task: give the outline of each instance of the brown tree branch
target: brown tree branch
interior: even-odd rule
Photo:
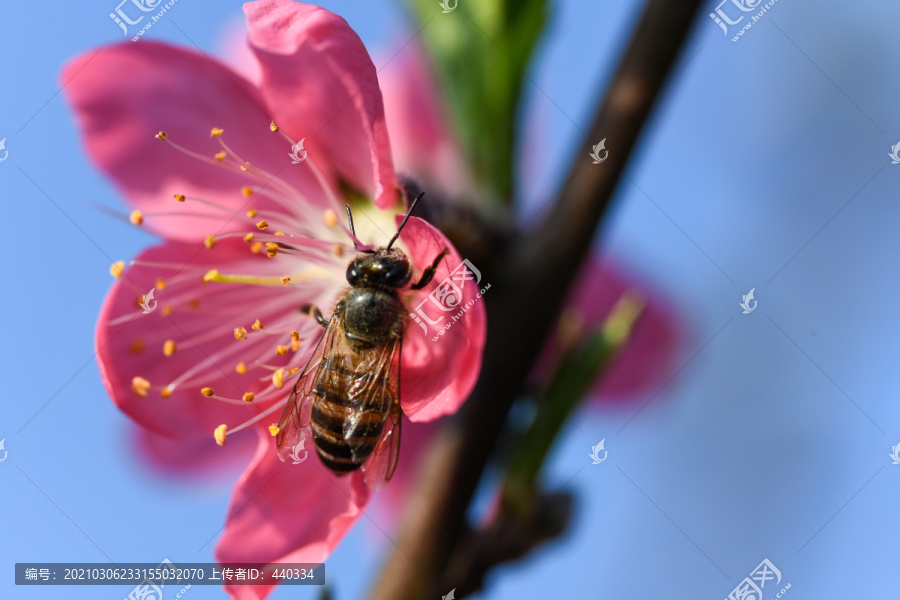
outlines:
[[[535,228],[511,240],[483,271],[486,281],[492,284],[487,304],[489,330],[481,375],[475,389],[458,419],[434,441],[395,550],[371,594],[372,600],[414,600],[438,598],[455,586],[453,582],[440,580],[466,529],[466,512],[509,411],[556,320],[567,293],[581,265],[641,131],[689,31],[701,0],[649,0],[639,23],[582,147],[578,151],[558,200]],[[609,159],[595,166],[587,155],[591,145],[606,137]]]

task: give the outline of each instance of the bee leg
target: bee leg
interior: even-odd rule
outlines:
[[[440,263],[449,252],[446,247],[436,258],[433,262],[423,273],[419,281],[411,286],[414,290],[421,289],[431,282]]]
[[[300,312],[308,315],[315,319],[323,328],[327,328],[328,324],[328,320],[325,319],[322,313],[319,308],[313,305],[304,305],[300,307]]]

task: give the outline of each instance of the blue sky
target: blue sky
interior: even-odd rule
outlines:
[[[892,165],[887,153],[900,139],[900,60],[895,43],[900,7],[873,0],[856,2],[780,0],[737,42],[732,42],[710,19],[701,18],[618,192],[613,216],[598,234],[598,244],[666,297],[690,331],[676,377],[655,394],[614,409],[581,411],[555,451],[546,474],[548,487],[566,486],[579,500],[569,533],[520,563],[496,569],[480,597],[503,600],[544,596],[582,598],[723,598],[766,557],[780,569],[790,598],[887,597],[900,587],[897,499],[900,469],[887,455],[900,438],[898,347],[900,324],[896,315],[900,165]],[[0,187],[7,202],[7,232],[18,226],[35,235],[17,237],[0,299],[8,348],[2,364],[8,393],[0,406],[0,434],[9,456],[0,465],[0,595],[17,598],[58,598],[62,588],[14,588],[14,562],[186,561],[209,561],[237,471],[200,481],[171,481],[142,467],[129,448],[130,424],[105,396],[93,357],[93,331],[100,304],[109,286],[108,261],[132,257],[153,239],[103,215],[92,205],[121,206],[115,189],[88,163],[59,89],[57,75],[63,62],[88,49],[121,40],[121,32],[108,17],[114,2],[0,5],[0,37],[6,50],[0,64],[0,134],[10,155],[0,166]],[[571,0],[557,2],[526,89],[523,214],[554,193],[567,163],[580,147],[593,107],[638,14],[640,2]],[[240,26],[240,1],[180,0],[146,36],[223,54],[227,30]],[[326,564],[338,598],[360,598],[391,546],[384,533],[361,522]],[[351,22],[380,64],[406,31],[396,2],[323,2]],[[63,588],[71,598],[124,598],[127,587]],[[593,466],[586,454],[604,438],[610,460]],[[277,590],[273,598],[315,598],[317,589]],[[737,304],[752,287],[759,307],[745,316]],[[217,587],[193,587],[188,598],[223,598]]]

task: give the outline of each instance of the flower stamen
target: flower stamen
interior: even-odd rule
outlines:
[[[273,413],[282,410],[287,401],[286,399],[275,404],[259,414],[238,426],[230,430],[224,423],[215,429],[214,436],[217,444],[223,447],[227,435],[231,435],[240,431],[254,424],[267,417]],[[271,425],[268,431],[272,431]]]
[[[215,269],[211,269],[203,277],[203,282],[234,283],[248,285],[271,286],[284,286],[283,281],[284,277],[265,277],[249,275],[229,274],[223,274]],[[293,282],[300,282],[314,279],[327,277],[330,273],[322,267],[315,267],[305,271],[294,273],[288,277],[288,281]]]

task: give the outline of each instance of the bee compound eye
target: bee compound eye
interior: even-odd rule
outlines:
[[[411,267],[408,261],[404,260],[402,261],[397,261],[391,265],[386,275],[386,279],[388,284],[395,287],[402,287],[408,283],[411,279],[412,275]]]
[[[361,273],[358,265],[356,260],[355,260],[349,264],[347,269],[346,276],[347,281],[352,285],[358,282],[360,278]]]

